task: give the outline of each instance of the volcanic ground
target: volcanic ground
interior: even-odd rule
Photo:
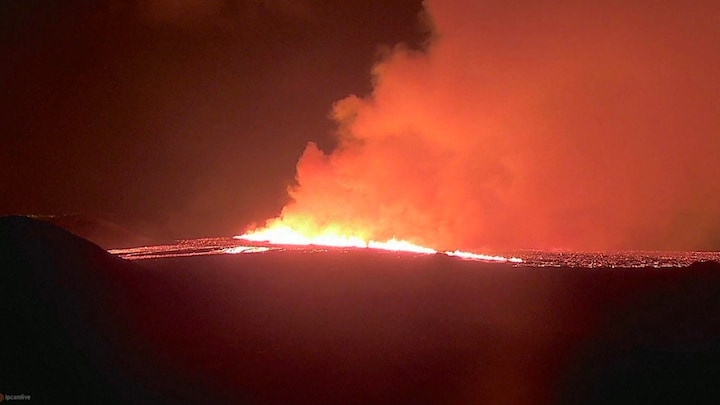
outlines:
[[[720,265],[709,262],[679,268],[541,267],[467,261],[441,255],[423,255],[365,250],[283,250],[254,254],[185,256],[126,261],[51,224],[20,217],[0,219],[2,347],[0,351],[0,393],[30,395],[35,403],[177,403],[306,404],[496,404],[693,403],[720,398]]]

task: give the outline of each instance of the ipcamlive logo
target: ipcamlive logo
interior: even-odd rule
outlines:
[[[4,394],[0,393],[0,402],[18,400],[31,400],[31,396],[30,395],[20,394],[16,395]]]

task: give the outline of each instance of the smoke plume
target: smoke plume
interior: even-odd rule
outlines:
[[[331,229],[381,241],[394,236],[434,247],[476,249],[557,248],[587,250],[610,249],[719,249],[720,241],[720,3],[699,1],[677,2],[626,1],[590,2],[522,2],[426,0],[424,6],[433,31],[429,42],[420,51],[398,45],[373,68],[374,91],[365,97],[350,96],[336,103],[332,114],[338,125],[338,147],[327,154],[310,142],[297,165],[297,184],[289,189],[292,202],[284,208],[280,220],[294,226]]]

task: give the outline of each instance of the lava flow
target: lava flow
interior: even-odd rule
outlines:
[[[309,236],[280,222],[276,222],[265,228],[248,232],[242,235],[235,236],[235,238],[255,242],[264,242],[273,245],[308,245],[334,247],[366,248],[389,251],[408,252],[423,254],[442,254],[463,259],[484,261],[522,263],[522,259],[515,257],[494,256],[456,250],[452,251],[441,251],[428,247],[418,245],[407,241],[394,238],[384,241],[365,240],[357,236],[339,234],[328,230]]]

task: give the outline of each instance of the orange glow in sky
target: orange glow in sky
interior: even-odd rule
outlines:
[[[351,95],[333,104],[332,117],[337,124],[336,145],[331,151],[311,141],[298,161],[295,182],[288,188],[290,200],[279,215],[281,223],[298,232],[303,243],[363,245],[396,237],[441,251],[460,249],[456,257],[475,258],[474,251],[513,251],[527,249],[562,249],[579,251],[703,249],[714,250],[718,246],[720,178],[717,96],[720,78],[716,73],[718,40],[717,7],[700,2],[682,2],[651,11],[637,3],[580,2],[521,8],[501,2],[468,2],[428,0],[423,3],[436,35],[419,50],[402,45],[391,50],[373,67],[373,92],[365,95]],[[271,220],[269,232],[280,232]]]

